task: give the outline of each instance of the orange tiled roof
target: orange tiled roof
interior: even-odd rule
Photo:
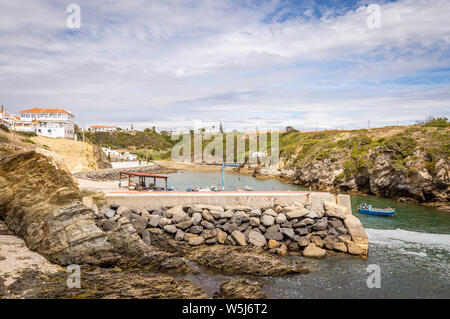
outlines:
[[[115,126],[111,126],[97,125],[93,125],[95,126],[90,126],[90,128],[116,128]]]
[[[25,111],[20,111],[20,113],[58,113],[73,114],[63,109],[51,108],[31,108],[33,109],[23,110]]]

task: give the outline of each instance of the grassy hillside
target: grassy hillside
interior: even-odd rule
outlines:
[[[327,131],[306,133],[296,132],[284,134],[280,137],[280,156],[288,161],[290,167],[297,167],[307,164],[327,159],[333,162],[344,159],[344,175],[349,176],[365,168],[373,168],[373,160],[377,157],[372,154],[390,153],[393,158],[392,166],[399,170],[407,170],[406,162],[417,159],[416,151],[425,152],[425,161],[430,174],[433,174],[433,168],[436,162],[443,158],[448,159],[450,152],[450,127],[430,127],[419,125],[402,127],[386,127],[369,130],[337,131]]]
[[[150,160],[155,159],[167,159],[170,155],[170,150],[175,143],[171,139],[169,134],[150,131],[137,131],[132,134],[128,132],[85,132],[85,139],[97,145],[104,147],[109,147],[113,149],[136,149],[130,152],[139,156],[139,158],[144,160],[148,157]],[[82,134],[78,133],[78,140],[82,139]]]

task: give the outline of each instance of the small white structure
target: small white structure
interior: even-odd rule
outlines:
[[[129,153],[126,149],[112,149],[103,147],[102,149],[106,155],[107,156],[109,156],[110,160],[113,161],[136,161],[138,158],[138,156],[134,154]]]
[[[34,132],[42,136],[56,138],[74,138],[74,114],[65,110],[56,108],[34,108],[18,112],[20,113],[20,118],[14,125],[14,129],[17,131]]]
[[[94,125],[89,127],[90,131],[95,132],[113,132],[117,131],[117,127],[115,126],[98,125]]]

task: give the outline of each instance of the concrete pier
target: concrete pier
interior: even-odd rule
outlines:
[[[273,206],[276,201],[281,201],[289,205],[296,202],[303,203],[309,202],[314,205],[324,203],[324,201],[328,201],[347,207],[349,214],[351,211],[350,195],[338,195],[325,192],[289,191],[279,191],[275,192],[269,191],[259,191],[257,192],[109,192],[105,194],[109,203],[114,203],[126,206],[132,208],[138,208],[142,209],[151,208],[160,208],[164,206],[174,206],[179,205],[184,206],[198,204],[218,205],[222,206],[231,205],[240,205],[260,207],[266,207]]]

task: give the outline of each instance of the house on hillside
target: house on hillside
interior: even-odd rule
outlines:
[[[114,162],[119,161],[134,161],[138,159],[138,156],[134,154],[129,153],[126,149],[114,149],[103,147],[102,149],[103,151],[110,160]]]
[[[117,127],[115,126],[98,125],[94,125],[89,127],[89,130],[93,132],[113,132],[117,131]]]
[[[33,108],[25,110],[19,112],[20,117],[16,123],[14,123],[14,129],[17,131],[34,132],[42,136],[56,138],[67,138],[74,139],[74,114],[63,109],[57,108]]]

